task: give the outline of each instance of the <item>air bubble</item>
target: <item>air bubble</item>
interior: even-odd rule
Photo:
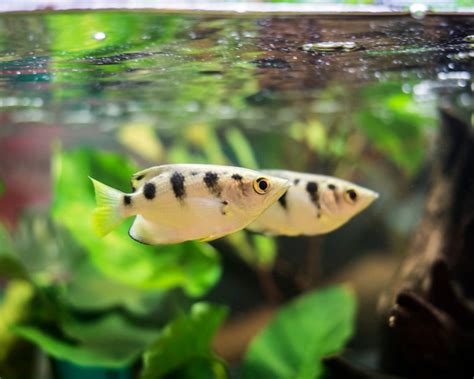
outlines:
[[[405,82],[402,86],[402,89],[403,93],[407,94],[411,93],[412,88],[410,84],[406,83]]]
[[[419,20],[424,19],[428,11],[428,8],[426,4],[418,3],[414,3],[409,8],[411,16],[415,19]]]

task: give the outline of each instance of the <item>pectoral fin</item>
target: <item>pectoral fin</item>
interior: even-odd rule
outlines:
[[[176,243],[175,230],[168,227],[164,225],[161,225],[147,221],[146,219],[139,215],[135,219],[129,231],[129,236],[136,241],[145,244],[150,245],[163,244]]]

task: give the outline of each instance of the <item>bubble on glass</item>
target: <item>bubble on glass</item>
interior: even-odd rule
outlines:
[[[411,16],[415,19],[419,20],[424,19],[428,11],[428,8],[426,4],[420,3],[415,3],[411,5],[409,9]]]
[[[309,52],[323,52],[346,51],[351,51],[356,50],[360,48],[356,42],[352,41],[344,41],[340,42],[330,41],[325,42],[307,43],[301,46],[301,50]]]
[[[469,107],[471,104],[471,102],[472,100],[470,95],[466,93],[462,93],[459,97],[459,101],[461,105],[465,107]]]
[[[106,35],[104,32],[97,32],[93,34],[93,38],[98,41],[100,41],[105,40],[107,36]]]
[[[452,72],[441,72],[437,75],[439,80],[451,80],[464,81],[468,81],[471,79],[471,75],[469,72],[465,71],[454,71]]]
[[[402,86],[402,92],[406,94],[412,93],[411,92],[412,88],[410,84],[408,83],[404,83]]]

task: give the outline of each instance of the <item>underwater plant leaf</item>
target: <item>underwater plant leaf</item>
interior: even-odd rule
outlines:
[[[191,309],[189,315],[182,314],[168,324],[162,331],[158,338],[145,352],[143,356],[143,362],[144,366],[141,374],[140,379],[154,379],[159,378],[180,368],[187,366],[195,360],[203,359],[209,362],[212,367],[214,361],[219,360],[211,350],[211,341],[216,331],[226,317],[227,311],[224,307],[203,303],[195,303]]]
[[[150,125],[143,123],[131,123],[123,126],[118,130],[117,135],[118,140],[131,151],[148,161],[153,162],[158,162],[161,160],[164,153],[164,148],[158,136]]]
[[[185,139],[196,148],[200,149],[208,162],[212,162],[215,164],[228,164],[228,160],[224,153],[223,153],[221,144],[214,128],[204,124],[195,124],[188,127],[185,132]]]
[[[363,94],[369,105],[368,109],[362,109],[356,115],[357,125],[381,152],[399,166],[402,170],[411,175],[419,168],[425,153],[426,131],[435,125],[434,117],[419,106],[415,102],[410,94],[400,93],[399,84],[386,83],[369,87]]]
[[[243,379],[267,378],[282,379],[292,378],[299,379],[309,379],[320,378],[323,373],[322,357],[335,353],[341,349],[353,332],[353,323],[355,311],[355,298],[352,292],[344,285],[311,292],[298,298],[282,308],[270,322],[265,329],[254,338],[245,357],[243,369]]]
[[[66,336],[57,336],[48,332],[46,328],[39,325],[19,325],[12,328],[18,335],[36,344],[53,357],[66,360],[76,364],[87,366],[114,367],[122,367],[133,362],[150,343],[157,337],[159,330],[155,329],[138,327],[119,315],[111,313],[95,321],[89,320],[85,321],[71,320],[64,322],[62,326]]]
[[[6,188],[4,183],[0,178],[0,195],[1,195],[5,192]]]
[[[17,279],[28,279],[28,275],[24,266],[21,261],[16,254],[16,250],[9,234],[2,224],[0,224],[0,278]]]
[[[252,240],[255,247],[256,253],[256,257],[258,260],[258,265],[262,267],[271,267],[275,260],[277,253],[277,244],[274,238],[268,236],[256,234],[252,236]]]
[[[202,358],[196,358],[190,360],[187,364],[177,369],[166,375],[166,378],[193,379],[228,379],[229,375],[225,363],[220,360],[216,359]]]
[[[33,288],[29,282],[22,280],[11,280],[5,290],[3,298],[0,304],[0,363],[4,360],[12,347],[17,337],[10,329],[11,326],[18,322],[22,321],[27,314],[28,314],[29,304],[33,296]]]
[[[226,140],[236,157],[237,162],[240,166],[255,169],[259,168],[256,158],[251,145],[243,133],[239,129],[235,128],[229,128],[225,134]]]
[[[54,158],[54,189],[53,216],[57,222],[65,226],[77,242],[87,251],[97,268],[108,276],[122,283],[144,289],[167,289],[181,286],[189,296],[199,296],[205,293],[219,278],[221,271],[217,251],[210,245],[197,242],[188,242],[174,245],[148,246],[137,243],[128,236],[128,230],[131,220],[123,224],[104,238],[97,237],[92,229],[90,217],[95,206],[93,189],[88,177],[89,175],[100,180],[113,187],[123,190],[129,183],[132,173],[139,170],[119,155],[88,150],[77,150],[72,152],[56,152]]]
[[[121,307],[136,315],[146,316],[152,313],[154,309],[158,308],[163,300],[165,300],[165,292],[154,290],[145,290],[130,286],[115,280],[105,275],[90,262],[86,260],[79,263],[70,281],[62,287],[64,302],[75,309],[83,311],[96,311]]]
[[[79,14],[69,13],[49,15],[45,16],[46,23],[54,38],[51,42],[51,50],[61,57],[63,52],[67,52],[73,56],[85,56],[109,54],[119,50],[122,55],[127,46],[135,51],[140,50],[140,46],[151,42],[162,43],[172,38],[179,29],[179,18],[174,16],[163,16],[159,18],[159,23],[154,15],[110,12],[112,13],[99,13]],[[94,38],[94,34],[98,32],[103,33],[103,38]],[[74,31],[66,26],[74,24]],[[142,38],[144,32],[147,32],[147,39]],[[106,60],[111,65],[115,62]],[[123,61],[117,58],[116,63]],[[151,23],[153,27],[149,28]]]

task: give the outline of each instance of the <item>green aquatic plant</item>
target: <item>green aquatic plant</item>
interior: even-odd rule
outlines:
[[[307,379],[322,378],[324,369],[321,360],[325,356],[339,352],[353,333],[355,308],[355,298],[350,288],[339,286],[311,292],[296,299],[281,309],[260,334],[256,336],[251,343],[244,360],[243,371],[243,379],[267,378],[284,379],[290,378]]]
[[[435,116],[431,112],[432,107],[427,108],[415,103],[411,94],[400,92],[400,83],[393,83],[389,82],[370,86],[362,91],[362,95],[365,99],[366,106],[358,111],[355,117],[358,127],[380,152],[384,156],[397,165],[406,175],[413,175],[419,168],[425,156],[425,146],[430,130],[435,130]]]
[[[14,320],[17,324],[12,330],[19,336],[32,342],[54,357],[85,365],[113,367],[120,367],[135,360],[146,346],[151,343],[161,324],[168,318],[172,308],[166,306],[167,297],[164,293],[139,290],[108,278],[95,268],[84,251],[70,237],[67,232],[43,217],[30,215],[23,220],[11,239],[5,232],[0,234],[3,249],[0,253],[0,273],[2,277],[7,277],[12,285],[20,280],[30,288],[31,295],[22,304],[22,309],[13,312],[12,302],[5,300],[2,308],[4,313],[13,316],[1,318],[0,329],[12,326],[11,318],[17,313]],[[134,319],[144,320],[153,315],[155,321],[144,326]],[[160,312],[160,316],[156,317],[156,312],[163,305],[168,310]],[[110,343],[111,338],[121,342],[119,346]]]
[[[220,378],[224,379],[228,377],[225,364],[212,350],[211,343],[215,333],[225,319],[227,313],[226,308],[205,303],[195,303],[188,314],[179,315],[166,326],[162,330],[159,336],[143,355],[143,368],[139,379],[156,379],[161,378],[171,373],[180,378]],[[196,368],[199,374],[196,375]]]
[[[57,325],[64,334],[60,336],[54,335],[47,330],[47,325],[20,325],[13,328],[18,335],[40,346],[44,351],[57,359],[64,359],[79,365],[88,366],[111,367],[122,367],[133,363],[139,356],[141,352],[147,345],[151,344],[158,334],[158,328],[141,327],[130,322],[124,316],[111,313],[92,321],[88,320],[82,321],[76,318],[66,318]]]

